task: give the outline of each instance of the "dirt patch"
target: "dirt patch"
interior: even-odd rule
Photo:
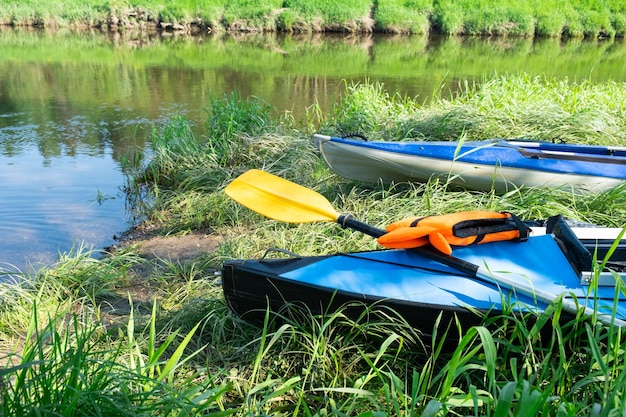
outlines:
[[[191,231],[181,235],[167,236],[161,235],[156,227],[148,225],[144,226],[140,226],[129,231],[116,239],[119,242],[108,248],[107,251],[113,253],[122,248],[133,245],[137,253],[146,259],[179,262],[183,262],[195,259],[212,252],[222,241],[221,237],[212,233],[211,230],[203,230]]]
[[[139,255],[148,259],[175,262],[184,262],[196,259],[204,255],[211,253],[221,243],[221,238],[201,231],[188,233],[180,236],[144,236],[125,243],[126,246],[130,243],[136,246],[136,250]]]
[[[105,297],[98,299],[104,325],[112,325],[130,313],[131,305],[129,297],[132,301],[132,307],[137,314],[150,314],[154,300],[159,300],[159,286],[150,278],[172,263],[183,265],[197,260],[213,252],[222,241],[222,237],[214,234],[209,230],[201,230],[189,232],[183,235],[165,236],[160,234],[157,229],[149,226],[143,226],[132,230],[117,239],[118,243],[108,248],[107,252],[113,254],[132,245],[132,252],[146,260],[130,267],[131,282],[126,286]]]

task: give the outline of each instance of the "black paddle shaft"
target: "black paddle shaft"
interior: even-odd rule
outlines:
[[[479,266],[459,258],[441,253],[430,247],[420,247],[411,249],[411,250],[428,258],[458,270],[473,277],[477,277]],[[372,226],[357,220],[349,214],[340,214],[336,221],[343,228],[349,228],[363,233],[373,237],[377,238],[387,233],[385,230]]]

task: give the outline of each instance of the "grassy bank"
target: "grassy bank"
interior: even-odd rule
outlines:
[[[185,118],[174,118],[168,128],[154,133],[154,153],[149,162],[135,167],[135,181],[128,183],[130,203],[145,208],[149,223],[163,234],[180,234],[209,229],[223,241],[216,251],[184,263],[148,260],[132,245],[98,260],[79,250],[63,256],[55,267],[23,278],[20,284],[0,286],[0,337],[3,355],[0,370],[0,415],[330,415],[335,416],[434,415],[622,415],[626,408],[626,363],[622,353],[626,346],[620,332],[584,321],[558,325],[542,335],[553,318],[547,314],[534,326],[528,326],[523,318],[501,317],[459,335],[460,340],[453,352],[444,352],[390,314],[357,321],[338,312],[277,322],[270,313],[263,328],[247,324],[229,312],[214,272],[225,259],[258,257],[269,247],[281,247],[304,255],[377,247],[372,239],[328,224],[288,225],[264,219],[226,198],[222,187],[248,168],[262,168],[323,193],[339,211],[353,213],[370,224],[379,225],[413,214],[441,214],[467,208],[509,210],[525,218],[544,218],[554,213],[607,226],[626,225],[626,194],[623,188],[597,195],[576,195],[563,191],[532,189],[501,195],[453,189],[441,183],[400,184],[388,189],[342,180],[326,168],[309,142],[315,120],[321,132],[336,133],[358,130],[372,138],[482,139],[496,136],[563,139],[573,143],[626,144],[626,85],[614,83],[573,83],[523,77],[489,79],[479,86],[462,86],[453,100],[435,99],[426,106],[388,92],[381,85],[349,85],[345,96],[328,115],[311,108],[306,125],[300,125],[258,100],[228,96],[212,102],[204,137],[195,137]],[[139,297],[137,288],[151,289],[152,298]]]
[[[392,0],[365,1],[291,0],[236,1],[214,0],[179,1],[166,3],[152,0],[116,1],[90,0],[86,1],[64,0],[49,2],[0,0],[0,25],[28,25],[49,27],[78,26],[109,28],[132,28],[200,32],[211,30],[310,32],[330,31],[351,32],[381,32],[423,34],[434,32],[449,35],[471,35],[575,37],[623,37],[626,32],[626,9],[620,0],[609,0],[601,2],[576,0],[535,0],[528,2],[485,0],[414,0],[410,1]]]

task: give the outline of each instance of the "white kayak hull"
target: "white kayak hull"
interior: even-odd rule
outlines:
[[[459,186],[469,189],[487,191],[494,190],[501,193],[524,187],[544,187],[573,189],[584,192],[604,192],[624,183],[625,179],[569,172],[548,171],[523,167],[507,166],[495,161],[488,163],[464,162],[461,158],[453,159],[439,158],[412,153],[391,152],[384,149],[361,146],[350,143],[335,141],[330,136],[314,135],[314,142],[326,164],[339,175],[347,179],[368,182],[426,182],[432,179],[439,179],[448,184]]]

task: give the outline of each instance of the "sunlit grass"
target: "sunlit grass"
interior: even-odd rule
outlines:
[[[32,320],[28,328],[22,349],[1,359],[7,363],[0,370],[1,415],[52,415],[75,416],[85,415],[126,416],[149,415],[176,415],[180,413],[201,413],[219,409],[216,402],[226,390],[212,385],[210,381],[190,384],[198,376],[189,369],[180,370],[184,364],[195,356],[194,352],[184,353],[199,324],[183,337],[176,331],[170,333],[165,340],[158,340],[154,324],[155,312],[151,316],[150,327],[145,340],[140,341],[136,339],[132,313],[129,318],[126,337],[109,335],[98,325],[90,321],[92,317],[60,312],[44,321],[38,320],[37,307],[34,303]]]
[[[453,2],[445,0],[436,1],[433,22],[443,32],[448,34],[542,36],[602,37],[623,36],[622,20],[624,11],[622,6],[618,1],[601,3],[576,1],[561,1],[557,0],[528,2],[498,2],[487,0],[466,0]]]
[[[313,31],[370,32],[374,30],[385,32],[423,34],[434,32],[450,35],[470,35],[574,37],[605,37],[624,36],[626,29],[626,13],[621,2],[617,0],[599,2],[550,0],[526,2],[486,0],[417,0],[407,1],[387,0],[376,2],[361,1],[295,0],[234,1],[214,0],[181,0],[165,3],[152,0],[135,1],[131,4],[93,0],[82,2],[71,0],[44,2],[16,2],[5,0],[0,2],[0,23],[50,27],[83,25],[104,27],[110,25],[133,28],[149,25],[171,27],[186,30],[192,25],[216,30],[309,32]]]
[[[435,20],[442,31],[448,34],[495,35],[534,36],[535,29],[534,24],[534,10],[528,2],[495,2],[488,0],[471,0],[456,2],[442,0],[435,3]]]
[[[378,29],[386,32],[397,33],[424,34],[428,34],[431,29],[431,25],[430,16],[433,10],[433,1],[429,0],[417,1],[407,1],[390,0],[382,2],[378,2],[374,15]]]
[[[589,144],[622,145],[626,142],[626,110],[625,88],[623,83],[609,82],[599,84],[588,81],[577,82],[521,75],[488,78],[481,83],[466,83],[452,99],[434,97],[427,106],[422,106],[413,99],[388,93],[380,84],[359,84],[348,86],[350,92],[335,109],[329,128],[340,133],[359,131],[367,132],[372,139],[381,138],[393,140],[414,139],[439,140],[458,140],[462,137],[468,140],[475,140],[495,138],[519,138]]]

